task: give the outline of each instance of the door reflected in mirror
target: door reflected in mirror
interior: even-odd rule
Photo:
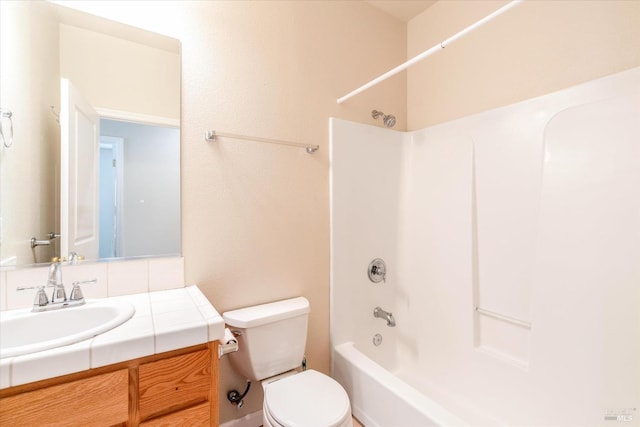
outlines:
[[[179,128],[115,120],[101,119],[100,124],[100,229],[99,258],[144,256],[152,253],[156,255],[169,255],[179,253],[180,243],[180,203],[180,170]]]
[[[66,256],[73,249],[87,259],[180,254],[180,42],[174,39],[101,18],[59,5],[39,2],[0,2],[1,33],[0,38],[0,105],[12,111],[15,131],[14,145],[8,149],[1,146],[0,217],[0,262],[5,266],[49,262],[53,256]],[[99,123],[93,128],[82,110],[64,110],[66,101],[61,94],[63,78],[70,82],[99,116]],[[65,155],[64,120],[76,119],[75,133],[83,139],[92,135],[96,137],[90,148],[81,141]],[[45,239],[50,232],[62,235],[49,244],[30,248],[30,238]],[[68,185],[80,202],[69,202]],[[76,181],[72,184],[64,180],[65,174]],[[68,168],[72,161],[75,166],[72,172]]]

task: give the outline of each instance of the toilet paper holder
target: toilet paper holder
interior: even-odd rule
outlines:
[[[227,328],[225,328],[225,333],[223,341],[218,347],[218,357],[221,358],[226,354],[238,351],[238,342],[236,336],[240,335],[240,332],[233,332]]]

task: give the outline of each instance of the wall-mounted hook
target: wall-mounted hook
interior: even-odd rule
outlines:
[[[5,148],[10,148],[13,144],[13,124],[12,119],[13,113],[9,110],[0,108],[0,137]],[[8,137],[5,129],[5,125],[8,121]]]
[[[59,124],[60,122],[60,113],[55,110],[55,106],[51,105],[50,108],[51,111],[55,118],[57,123]]]

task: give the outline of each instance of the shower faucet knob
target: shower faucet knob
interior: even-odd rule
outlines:
[[[370,280],[374,283],[385,282],[386,280],[386,266],[385,261],[379,258],[375,258],[369,265],[368,270],[368,276]]]

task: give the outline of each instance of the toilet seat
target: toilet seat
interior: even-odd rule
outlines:
[[[265,389],[263,413],[273,426],[292,427],[336,427],[351,426],[351,410],[348,396],[342,386],[333,379],[323,374],[313,370],[308,370],[301,373],[287,377],[269,384]]]

